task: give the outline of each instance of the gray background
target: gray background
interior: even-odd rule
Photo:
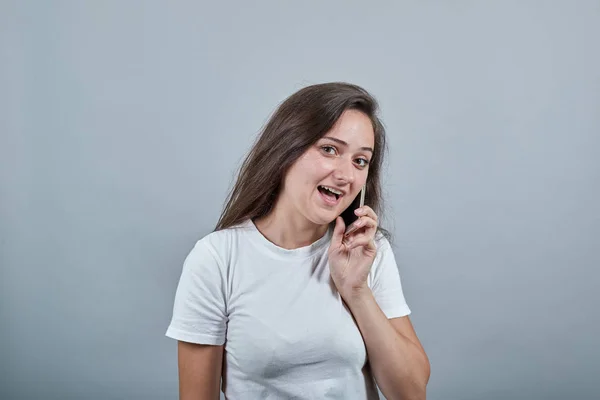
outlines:
[[[385,183],[389,209],[385,219],[395,235],[394,244],[414,325],[431,359],[432,372],[427,399],[600,399],[600,327],[598,306],[600,217],[600,1],[519,1],[285,2],[91,1],[4,1],[0,1],[0,264],[0,399],[175,399],[177,395],[176,343],[164,336],[183,259],[195,241],[212,230],[236,170],[259,129],[281,100],[306,84],[340,80],[361,84],[378,98],[391,141]]]

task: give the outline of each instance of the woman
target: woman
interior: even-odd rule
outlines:
[[[386,232],[378,224],[381,204],[380,176],[385,144],[384,129],[377,116],[377,102],[363,88],[345,83],[326,83],[303,88],[283,102],[266,125],[245,161],[214,232],[199,240],[186,258],[175,298],[173,317],[166,335],[178,341],[180,399],[217,399],[222,376],[222,388],[227,399],[378,399],[375,381],[387,399],[424,399],[429,375],[428,359],[408,317],[410,310],[405,301],[397,267]],[[366,199],[364,207],[356,205],[363,185]]]

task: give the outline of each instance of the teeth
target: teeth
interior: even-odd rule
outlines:
[[[341,196],[341,192],[332,188],[325,186],[320,186],[327,190],[339,196],[340,194]]]

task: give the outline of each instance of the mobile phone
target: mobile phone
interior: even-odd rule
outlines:
[[[360,192],[351,204],[341,215],[344,221],[346,228],[345,234],[352,233],[347,229],[352,223],[358,219],[358,216],[353,212],[358,208],[363,207],[365,200],[366,189],[366,185],[363,185]]]

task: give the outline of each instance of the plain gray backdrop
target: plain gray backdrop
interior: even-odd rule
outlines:
[[[378,98],[389,136],[389,156],[384,181],[388,207],[384,221],[395,235],[393,244],[413,322],[432,363],[429,400],[600,399],[600,320],[598,288],[600,284],[600,1],[424,1],[374,2],[26,1],[1,0],[0,9],[0,399],[177,399],[176,342],[165,337],[182,263],[194,242],[213,229],[237,168],[263,124],[283,99],[307,84],[342,80],[362,85]]]

